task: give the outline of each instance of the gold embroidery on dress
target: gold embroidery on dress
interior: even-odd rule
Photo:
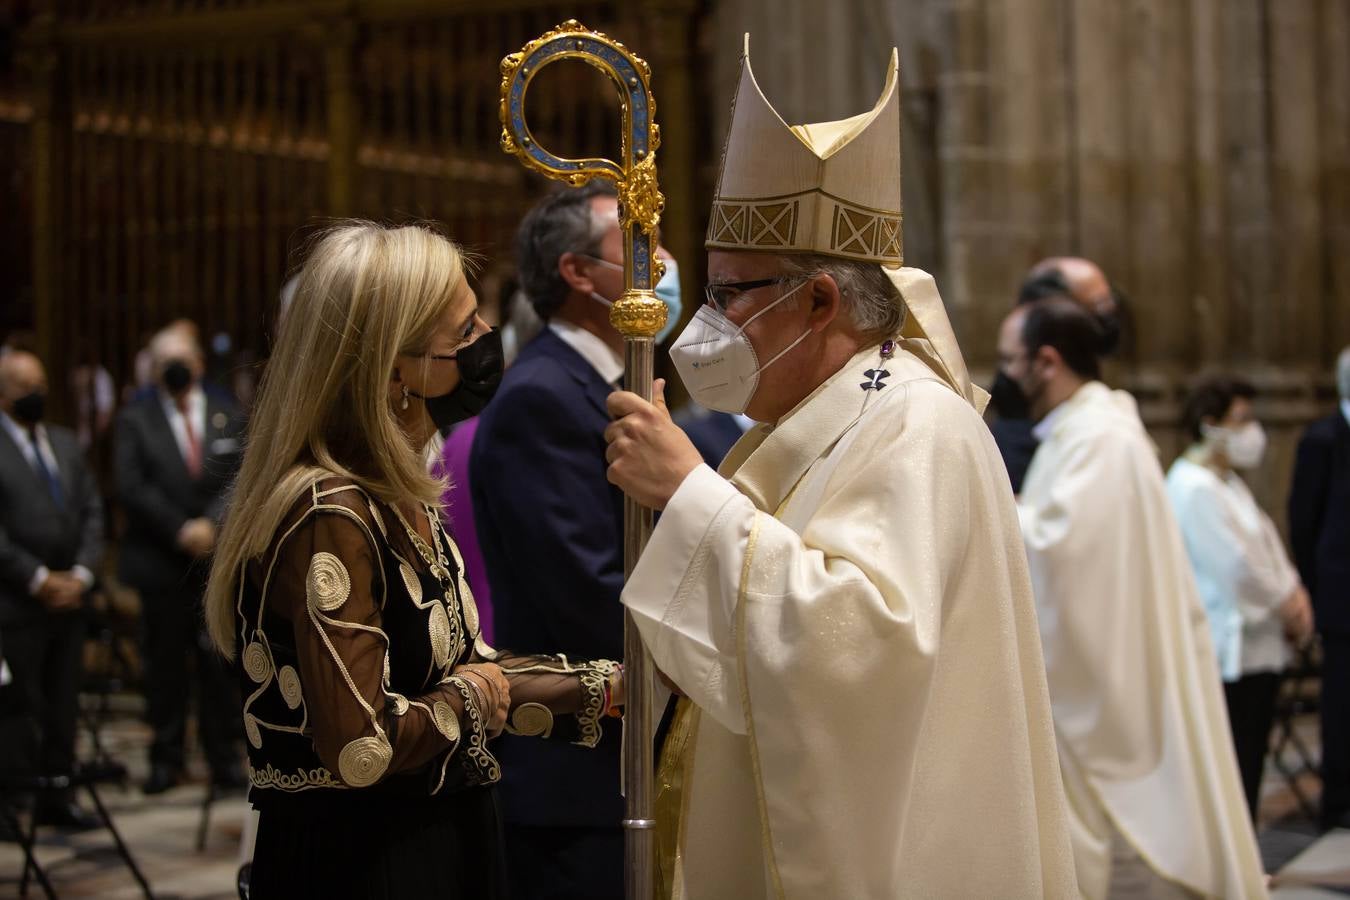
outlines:
[[[247,738],[250,744],[256,749],[261,749],[262,745],[262,740],[257,718],[251,714],[245,714],[244,719],[244,726]]]
[[[476,638],[480,632],[480,618],[472,592],[462,576],[459,580],[460,596],[460,604],[467,632]]]
[[[466,761],[472,765],[472,774],[476,774],[480,783],[487,784],[494,783],[500,780],[500,766],[494,756],[486,749],[483,735],[484,729],[481,713],[477,707],[473,690],[463,678],[455,676],[445,679],[442,683],[453,685],[460,694],[464,702],[464,713],[470,727],[467,747],[464,754]]]
[[[405,563],[400,563],[399,570],[405,587],[414,605],[421,607],[423,603],[423,590],[422,585],[412,567]]]
[[[381,534],[387,539],[388,537],[388,532],[382,517],[373,501],[367,498],[367,503],[369,510],[376,525]]]
[[[523,736],[537,736],[550,737],[554,723],[554,717],[548,707],[539,703],[531,702],[522,704],[513,712],[508,728],[511,733]]]
[[[303,702],[303,694],[299,676],[297,672],[292,666],[286,665],[281,668],[278,673],[278,685],[284,701],[289,708],[293,710],[298,708]]]
[[[401,716],[405,715],[409,708],[410,702],[407,697],[399,693],[387,693],[388,698],[394,702],[394,715]]]
[[[451,626],[445,607],[438,602],[431,606],[428,617],[428,628],[433,660],[437,668],[443,669],[449,662],[451,655]]]
[[[344,782],[353,787],[365,787],[375,783],[385,772],[393,756],[392,749],[386,740],[380,737],[367,736],[352,740],[344,746],[339,755],[339,774]]]
[[[443,700],[439,700],[434,703],[432,717],[439,732],[452,742],[458,742],[461,734],[460,724],[452,707]]]
[[[259,641],[251,641],[246,647],[242,656],[243,668],[250,679],[259,684],[265,683],[272,674],[272,665],[268,654],[264,646]]]
[[[579,670],[579,678],[581,683],[583,700],[582,707],[576,714],[577,723],[580,736],[574,743],[580,746],[591,748],[596,746],[601,736],[600,720],[606,712],[605,707],[606,681],[619,668],[616,662],[605,660],[597,660],[589,667]]]
[[[351,587],[350,575],[341,560],[332,553],[321,551],[312,556],[306,580],[307,600],[317,608],[325,612],[331,612],[342,606],[350,595]]]
[[[475,636],[474,648],[475,652],[479,658],[488,661],[493,660],[497,658],[497,651],[487,645],[481,634]]]
[[[310,769],[297,768],[294,774],[288,774],[277,769],[269,762],[263,769],[259,770],[249,766],[249,777],[252,785],[261,788],[272,788],[292,792],[316,788],[347,788],[344,784],[334,778],[328,769],[321,767]]]

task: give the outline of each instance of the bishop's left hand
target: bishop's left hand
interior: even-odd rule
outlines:
[[[648,403],[633,392],[621,391],[610,394],[607,402],[608,410],[614,421],[604,432],[607,443],[608,479],[643,505],[656,510],[663,509],[687,476],[702,463],[702,457],[687,436],[671,419],[664,397],[665,380],[657,379],[653,387],[653,403]]]

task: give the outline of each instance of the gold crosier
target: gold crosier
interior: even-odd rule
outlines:
[[[610,311],[610,321],[625,339],[625,388],[648,400],[652,397],[654,338],[665,324],[668,309],[653,291],[665,268],[656,256],[657,228],[665,200],[658,187],[655,154],[660,142],[648,64],[610,37],[590,30],[570,19],[501,60],[501,147],[528,167],[577,188],[595,178],[613,179],[618,191],[619,223],[623,238],[625,289]],[[534,141],[523,114],[529,84],[547,64],[562,59],[580,59],[610,76],[621,93],[622,126],[620,162],[600,158],[570,159],[554,155]],[[655,825],[652,803],[653,754],[649,743],[653,718],[653,666],[630,614],[626,615],[624,641],[626,700],[622,773],[625,792],[625,882],[627,900],[650,900],[655,888]],[[625,577],[630,576],[654,525],[652,512],[626,495],[624,510]]]

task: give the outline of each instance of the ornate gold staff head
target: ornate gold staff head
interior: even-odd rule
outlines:
[[[660,142],[659,128],[654,121],[655,103],[650,90],[650,66],[615,40],[587,29],[575,20],[568,20],[502,60],[500,115],[503,127],[501,142],[503,150],[518,157],[528,167],[577,188],[600,176],[616,183],[624,251],[625,291],[611,309],[610,321],[626,339],[653,338],[665,324],[667,308],[653,291],[664,271],[664,264],[655,256],[656,232],[665,200],[658,187],[655,154]],[[604,158],[574,159],[559,157],[536,143],[525,121],[524,106],[529,85],[543,67],[557,60],[580,59],[608,74],[620,90],[623,125],[620,163]]]

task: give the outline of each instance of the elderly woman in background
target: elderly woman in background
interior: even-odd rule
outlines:
[[[426,472],[424,450],[435,431],[476,414],[491,396],[501,376],[500,338],[481,321],[459,248],[426,228],[353,223],[334,228],[318,241],[303,268],[259,392],[245,456],[213,565],[207,603],[208,629],[218,649],[238,656],[253,805],[261,811],[250,888],[256,898],[314,896],[494,898],[504,893],[494,784],[501,774],[488,742],[504,729],[592,746],[600,738],[600,719],[620,702],[620,667],[611,661],[573,662],[561,657],[521,657],[494,650],[485,642],[460,555],[436,513],[444,485]]]
[[[1290,660],[1290,643],[1303,643],[1312,634],[1310,600],[1269,516],[1261,509],[1237,471],[1257,468],[1264,454],[1267,439],[1253,412],[1254,388],[1241,380],[1214,376],[1197,384],[1185,406],[1184,425],[1193,444],[1172,466],[1167,477],[1167,491],[1181,528],[1208,618],[1223,681],[1236,752],[1250,814],[1255,822],[1261,779],[1282,671]]]

